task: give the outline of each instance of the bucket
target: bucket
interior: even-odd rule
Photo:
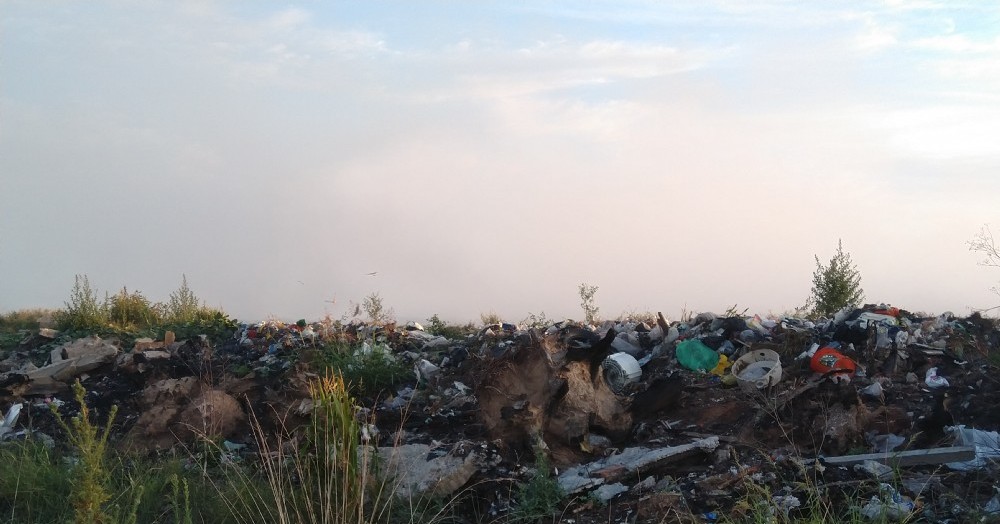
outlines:
[[[752,393],[764,388],[777,384],[782,379],[782,369],[779,356],[775,351],[766,349],[759,349],[750,352],[740,358],[733,364],[732,371],[741,389],[748,393]]]

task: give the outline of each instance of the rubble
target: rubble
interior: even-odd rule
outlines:
[[[333,341],[362,355],[385,351],[408,375],[377,393],[357,395],[366,451],[384,460],[399,496],[472,496],[500,516],[514,506],[511,483],[523,483],[536,455],[548,458],[556,469],[555,480],[576,507],[564,514],[578,523],[607,521],[609,515],[638,522],[738,520],[752,486],[763,486],[769,494],[762,500],[772,518],[793,520],[808,511],[810,494],[801,487],[811,481],[865,517],[940,521],[996,506],[996,493],[971,479],[997,474],[1000,389],[1000,333],[993,321],[978,316],[916,315],[890,306],[872,305],[817,319],[703,313],[674,322],[660,315],[589,326],[567,320],[530,330],[501,322],[458,337],[433,334],[417,323],[391,325],[262,322],[240,325],[233,337],[222,340],[162,333],[162,339],[113,340],[90,337],[73,340],[57,332],[33,334],[0,363],[0,406],[24,406],[20,417],[10,412],[0,431],[6,439],[21,431],[55,434],[47,403],[64,402],[69,384],[79,378],[104,413],[112,403],[122,406],[114,441],[121,448],[155,453],[209,435],[236,456],[259,454],[250,424],[263,424],[268,435],[293,435],[313,411],[307,385],[318,373],[316,352]],[[581,500],[595,500],[604,507],[590,510]]]

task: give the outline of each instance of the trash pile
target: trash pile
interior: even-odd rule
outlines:
[[[551,473],[570,503],[562,515],[567,522],[659,522],[668,514],[681,521],[800,518],[815,510],[812,500],[820,492],[838,512],[849,507],[859,519],[940,522],[962,522],[999,515],[997,473],[1000,469],[1000,331],[994,321],[980,316],[921,316],[882,304],[842,310],[829,319],[702,314],[678,321],[656,318],[609,321],[593,327],[569,320],[534,329],[501,322],[455,338],[430,333],[419,324],[387,325],[264,322],[240,325],[230,340],[214,342],[202,337],[179,341],[168,331],[161,340],[140,339],[128,348],[95,336],[56,344],[57,332],[32,335],[0,364],[0,406],[9,410],[0,428],[0,439],[22,438],[28,434],[56,436],[46,405],[67,400],[69,383],[80,378],[99,409],[118,403],[123,414],[116,426],[121,447],[153,452],[205,433],[224,437],[236,454],[253,454],[257,448],[248,423],[250,413],[278,431],[292,432],[310,415],[307,382],[318,374],[308,355],[335,342],[360,353],[379,351],[413,373],[388,391],[361,398],[365,442],[378,447],[400,473],[402,494],[465,495],[470,513],[499,521],[519,510],[515,486],[539,474]],[[534,470],[539,454],[550,460],[555,472]]]

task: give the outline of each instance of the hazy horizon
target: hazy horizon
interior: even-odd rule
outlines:
[[[528,5],[444,3],[86,2],[6,1],[0,9],[0,169],[4,202],[0,224],[0,310],[63,306],[77,274],[87,274],[93,287],[112,294],[124,285],[160,302],[186,278],[204,302],[245,320],[338,317],[376,291],[400,320],[423,320],[434,314],[459,323],[493,311],[512,322],[543,311],[551,318],[580,318],[578,284],[598,285],[597,304],[608,318],[630,311],[723,311],[732,306],[763,314],[800,307],[808,296],[816,260],[828,262],[840,239],[861,273],[866,302],[886,302],[912,311],[968,313],[1000,302],[990,290],[1000,279],[1000,269],[981,267],[967,245],[984,224],[1000,225],[1000,146],[1000,5],[916,0],[827,4],[721,1],[548,3]]]

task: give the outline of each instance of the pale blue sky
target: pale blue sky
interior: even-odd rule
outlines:
[[[543,310],[553,317],[580,317],[576,287],[581,282],[599,285],[598,304],[609,317],[630,310],[723,310],[734,304],[762,313],[789,310],[806,300],[816,255],[828,260],[840,237],[861,270],[868,299],[916,310],[964,312],[998,302],[988,289],[999,279],[965,245],[984,223],[1000,227],[1000,6],[990,2],[879,1],[875,2],[544,2],[531,3],[381,2],[0,2],[0,174],[4,201],[0,219],[0,310],[63,304],[78,272],[111,293],[125,284],[163,301],[184,275],[203,299],[244,319],[338,316],[373,291],[403,319],[472,319],[493,310],[513,321]]]

